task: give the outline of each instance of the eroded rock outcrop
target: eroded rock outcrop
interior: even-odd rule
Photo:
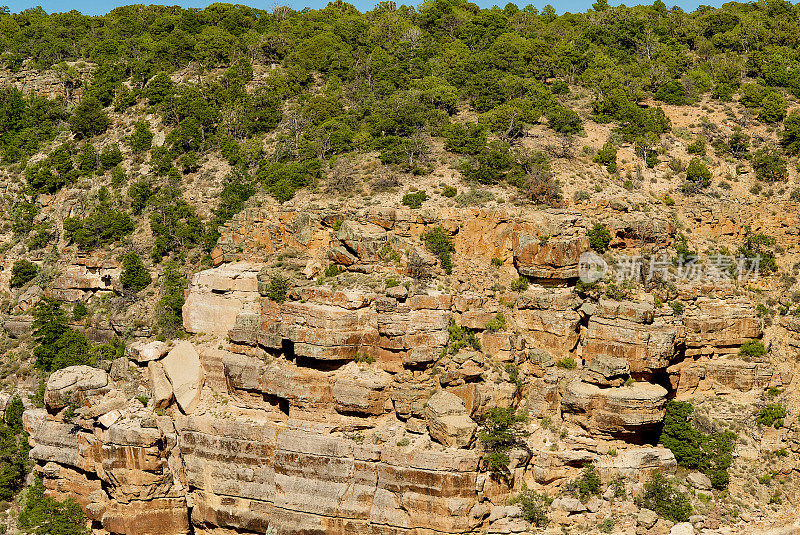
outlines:
[[[110,373],[72,367],[52,375],[45,395],[46,409],[25,412],[37,468],[53,495],[75,497],[99,529],[129,535],[207,533],[430,535],[442,533],[518,533],[529,526],[508,500],[528,484],[555,495],[588,464],[594,464],[605,485],[612,481],[638,493],[650,472],[676,473],[675,456],[655,444],[669,394],[757,392],[774,382],[772,367],[765,361],[731,358],[743,341],[763,336],[763,324],[747,301],[694,295],[683,314],[632,293],[623,301],[578,292],[572,286],[581,254],[589,248],[583,224],[576,214],[561,211],[467,210],[431,213],[371,207],[352,211],[288,206],[246,210],[225,227],[213,260],[220,265],[193,276],[183,310],[185,329],[196,337],[170,345],[153,341],[132,342]],[[489,469],[479,428],[493,409],[524,409],[530,414],[501,474]],[[419,240],[435,226],[449,236],[455,247],[453,273],[445,279],[439,262]],[[610,502],[596,497],[590,503],[561,495],[552,512],[557,517],[610,514]],[[629,228],[616,234],[622,246]]]
[[[563,409],[566,415],[592,431],[614,435],[638,435],[643,438],[642,434],[658,426],[664,418],[667,390],[659,385],[638,381],[629,386],[602,388],[576,379],[567,385],[562,402]]]

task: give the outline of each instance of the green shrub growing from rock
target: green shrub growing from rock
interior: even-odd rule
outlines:
[[[592,465],[584,469],[581,476],[567,484],[566,490],[580,499],[584,503],[592,496],[599,495],[601,488],[601,480],[596,468]]]
[[[288,291],[291,286],[291,283],[289,279],[279,274],[276,274],[271,277],[269,286],[267,287],[266,296],[276,302],[281,303],[286,300]]]
[[[786,415],[786,409],[780,404],[770,404],[760,410],[756,422],[760,425],[769,427],[773,427],[777,429],[783,426]]]
[[[494,407],[487,412],[482,421],[479,433],[479,439],[484,447],[485,453],[484,458],[490,471],[501,472],[507,470],[510,460],[508,453],[519,441],[523,433],[523,424],[528,421],[527,413],[522,412],[518,413],[514,407],[503,408],[499,407]]]
[[[608,229],[604,225],[597,223],[591,228],[587,232],[589,238],[590,246],[597,252],[602,253],[606,251],[611,241],[611,235]]]
[[[732,465],[732,456],[736,435],[729,431],[708,435],[695,428],[691,420],[694,408],[689,402],[668,401],[662,434],[659,440],[664,446],[672,451],[679,465],[687,468],[700,470],[710,478],[714,487],[720,489],[726,488],[729,480],[728,468]]]
[[[617,172],[617,150],[612,143],[608,142],[607,141],[594,157],[592,161],[606,166],[608,172],[613,173]]]
[[[522,513],[522,518],[535,527],[544,528],[549,523],[548,510],[552,502],[552,499],[528,489],[523,485],[522,493],[510,500],[510,504],[514,505],[518,505]]]
[[[59,301],[46,297],[39,302],[33,312],[34,320],[32,325],[34,338],[38,346],[34,347],[35,367],[46,372],[51,372],[69,366],[83,364],[93,364],[94,360],[91,351],[91,344],[81,332],[69,328],[66,316]]]
[[[442,227],[438,226],[425,233],[423,239],[428,249],[439,258],[441,266],[447,274],[452,273],[452,261],[451,254],[455,249],[451,238]]]
[[[405,194],[402,199],[401,203],[405,206],[407,206],[413,209],[417,209],[421,207],[423,202],[428,199],[427,195],[425,191],[417,191],[417,192]]]
[[[758,340],[748,340],[741,345],[739,351],[739,355],[745,357],[757,357],[765,355],[767,351],[762,341]]]
[[[35,278],[38,273],[38,266],[34,263],[24,259],[21,259],[14,262],[12,269],[12,275],[10,281],[11,288],[23,286]]]
[[[645,489],[644,494],[641,500],[641,506],[654,511],[661,516],[675,523],[687,522],[692,512],[692,507],[688,495],[678,491],[674,484],[659,472],[654,472],[648,482],[645,483]]]
[[[80,506],[75,500],[70,498],[63,502],[59,502],[53,498],[45,496],[45,489],[41,479],[37,478],[35,484],[28,489],[23,501],[24,507],[19,516],[19,525],[23,532],[39,535],[90,535],[90,531],[86,526],[86,519]]]
[[[129,252],[122,258],[123,266],[123,270],[120,277],[120,281],[124,289],[129,290],[135,293],[140,291],[145,288],[151,283],[152,279],[151,275],[144,266],[139,255],[134,252]]]

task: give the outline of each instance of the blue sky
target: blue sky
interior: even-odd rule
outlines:
[[[44,2],[40,1],[14,0],[0,0],[0,5],[7,5],[12,12],[18,12],[28,8],[40,5],[49,13],[67,11],[74,9],[90,15],[104,14],[117,6],[139,3],[155,3],[163,5],[180,5],[184,7],[204,7],[213,2],[207,1],[184,1],[166,0],[162,2],[152,2],[131,0],[127,1],[108,0],[102,2],[87,0],[56,0]],[[521,6],[531,3],[540,8],[549,3],[553,4],[558,12],[582,12],[589,8],[594,0],[569,0],[563,1],[549,0],[522,0],[513,3]],[[329,0],[283,0],[276,3],[280,4],[287,4],[294,9],[298,10],[305,7],[318,8],[326,6]],[[684,0],[672,1],[664,0],[668,6],[677,5],[688,11],[693,11],[699,4],[712,5],[721,5],[722,1],[699,0],[694,2]],[[270,9],[276,4],[274,0],[235,0],[230,3],[240,3],[263,9]],[[378,0],[349,0],[361,11],[369,10],[376,4]],[[499,2],[490,0],[472,0],[482,7],[490,7],[496,4],[501,6],[505,5],[506,1]],[[399,5],[404,3],[418,5],[418,1],[406,2],[396,0]],[[628,5],[633,5],[641,2],[627,2]],[[612,6],[620,3],[612,1]],[[643,2],[651,5],[652,1]]]

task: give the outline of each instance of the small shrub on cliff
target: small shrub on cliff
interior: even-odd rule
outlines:
[[[335,264],[329,264],[324,271],[324,277],[328,278],[335,277],[341,273],[343,269],[339,265]]]
[[[51,372],[69,366],[83,364],[92,364],[91,345],[83,334],[68,327],[66,316],[59,301],[51,298],[44,298],[38,303],[33,312],[34,320],[32,325],[34,337],[37,345],[34,349],[35,367],[47,372]]]
[[[23,501],[24,507],[19,516],[19,526],[23,532],[38,535],[89,535],[90,531],[86,526],[86,519],[80,506],[73,498],[60,502],[50,497],[45,497],[45,489],[41,479],[37,478],[35,484],[28,489]]]
[[[616,524],[616,519],[611,517],[605,519],[598,524],[598,528],[601,532],[606,533],[612,533],[614,528]]]
[[[143,120],[136,123],[133,134],[130,136],[129,141],[131,149],[134,153],[143,153],[151,148],[154,135],[150,128],[149,122]]]
[[[73,320],[78,321],[82,319],[88,315],[88,309],[83,302],[79,301],[73,306],[72,313]]]
[[[593,465],[585,468],[581,476],[567,484],[566,491],[578,497],[582,502],[586,502],[591,496],[598,495],[601,489],[601,479],[596,469]]]
[[[523,433],[523,424],[528,421],[527,413],[518,412],[512,407],[504,408],[496,407],[489,410],[482,420],[478,438],[483,444],[485,453],[484,458],[487,464],[488,469],[494,472],[502,472],[508,469],[510,461],[508,453],[519,441]]]
[[[754,357],[759,357],[765,355],[767,351],[762,341],[758,340],[748,340],[741,345],[739,351],[740,356],[753,358]]]
[[[757,180],[758,179],[768,183],[784,182],[788,176],[787,164],[780,151],[773,147],[765,146],[754,153],[752,161]]]
[[[547,512],[553,500],[526,488],[523,482],[523,488],[521,493],[510,501],[511,505],[517,504],[521,510],[523,519],[536,527],[542,528],[546,527],[549,522]]]
[[[494,332],[506,329],[506,321],[504,316],[502,313],[498,313],[491,319],[487,322],[485,328],[489,331]]]
[[[172,337],[182,330],[182,308],[185,300],[184,293],[184,289],[187,285],[187,281],[178,269],[178,264],[174,260],[166,263],[163,275],[163,289],[164,293],[158,304],[159,312],[158,323],[161,336],[168,337]]]
[[[529,284],[529,280],[524,276],[520,276],[517,280],[513,281],[510,285],[510,289],[513,291],[522,292],[528,288]]]
[[[442,227],[438,226],[427,232],[423,237],[424,241],[428,249],[439,258],[441,266],[447,274],[452,273],[452,263],[451,254],[455,249],[451,238]]]
[[[698,136],[694,142],[687,147],[687,152],[690,154],[700,156],[705,156],[707,151],[707,139],[703,136]]]
[[[79,139],[91,137],[105,132],[111,123],[110,119],[103,109],[102,103],[90,95],[84,97],[78,104],[69,120],[70,127]]]
[[[688,495],[677,490],[672,482],[659,472],[654,472],[649,480],[645,485],[645,491],[641,501],[641,506],[653,510],[661,516],[675,523],[683,522],[687,522],[692,512],[692,507]]]
[[[617,150],[612,143],[608,142],[597,152],[592,161],[606,166],[608,172],[613,173],[617,172]]]
[[[358,353],[353,357],[353,361],[358,364],[373,364],[375,361],[375,357],[371,355],[364,353]]]
[[[710,171],[704,163],[699,158],[695,157],[690,160],[687,169],[686,182],[683,187],[683,190],[688,193],[695,193],[704,188],[710,185],[712,176]]]
[[[598,252],[602,253],[606,251],[611,241],[611,236],[609,231],[604,225],[597,223],[587,232],[591,248]]]
[[[102,169],[104,172],[114,168],[123,161],[123,156],[117,143],[110,143],[105,146],[100,153],[99,158]]]
[[[7,501],[11,500],[17,492],[24,487],[29,465],[28,454],[30,450],[27,433],[23,432],[22,425],[22,414],[24,410],[23,403],[19,396],[14,396],[5,411],[4,418],[0,424],[0,500]]]
[[[281,303],[285,301],[290,287],[290,281],[287,277],[277,274],[271,277],[269,286],[267,287],[266,296],[276,302]]]
[[[136,293],[147,287],[151,283],[152,279],[151,275],[144,266],[139,255],[134,252],[129,252],[122,258],[123,266],[123,270],[120,277],[120,281],[125,289],[130,291]]]
[[[480,350],[481,346],[480,341],[472,331],[459,326],[452,320],[451,321],[448,330],[449,334],[448,349],[451,354],[455,354],[463,348],[469,346],[478,351]]]
[[[760,410],[759,414],[756,421],[760,425],[769,427],[773,427],[777,429],[783,426],[786,415],[786,409],[780,404],[770,404]]]
[[[577,364],[576,360],[572,357],[567,356],[557,362],[557,366],[564,369],[577,369]]]
[[[409,207],[413,209],[417,209],[421,207],[423,202],[428,199],[427,195],[425,191],[416,191],[418,192],[405,194],[402,199],[402,204]]]
[[[728,469],[732,463],[732,456],[736,435],[729,431],[708,435],[695,428],[690,418],[694,410],[693,406],[686,402],[668,401],[664,424],[660,440],[662,444],[673,452],[679,465],[692,469],[698,469],[710,478],[714,487],[720,489],[726,488],[729,481]]]
[[[24,259],[20,259],[13,264],[12,271],[12,275],[10,281],[10,286],[13,288],[22,286],[34,279],[38,272],[38,266],[32,262]]]

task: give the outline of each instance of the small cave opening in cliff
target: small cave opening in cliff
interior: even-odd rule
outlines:
[[[294,360],[295,366],[307,368],[319,371],[330,372],[334,372],[349,362],[349,359],[336,359],[332,360],[324,359],[318,359],[300,355],[295,355]]]
[[[670,380],[670,375],[667,371],[667,369],[663,369],[654,373],[653,382],[654,382],[664,387],[667,391],[667,399],[670,400],[675,398],[677,394],[677,388],[673,388],[672,384]],[[669,361],[669,366],[682,362],[687,359],[686,352],[686,346],[683,344],[678,344],[675,349],[675,353]],[[692,356],[687,358],[692,359]]]
[[[552,288],[575,287],[579,279],[578,277],[570,278],[545,278],[528,276],[527,278],[530,284],[538,285],[544,288]]]
[[[641,446],[655,446],[658,444],[663,428],[663,423],[662,423],[639,427],[635,429],[631,429],[627,432],[617,433],[612,434],[616,439],[623,440],[630,444]]]
[[[288,399],[283,398],[273,394],[262,392],[263,400],[271,406],[278,409],[282,413],[287,417],[289,416],[290,406]]]
[[[671,381],[670,383],[669,375],[665,369],[658,370],[654,370],[649,376],[648,380],[652,383],[661,386],[667,390],[667,398],[672,399],[675,395],[675,391],[672,390]]]
[[[293,340],[287,339],[282,339],[281,346],[281,350],[285,358],[289,360],[293,360],[296,358],[295,353],[295,345]]]

